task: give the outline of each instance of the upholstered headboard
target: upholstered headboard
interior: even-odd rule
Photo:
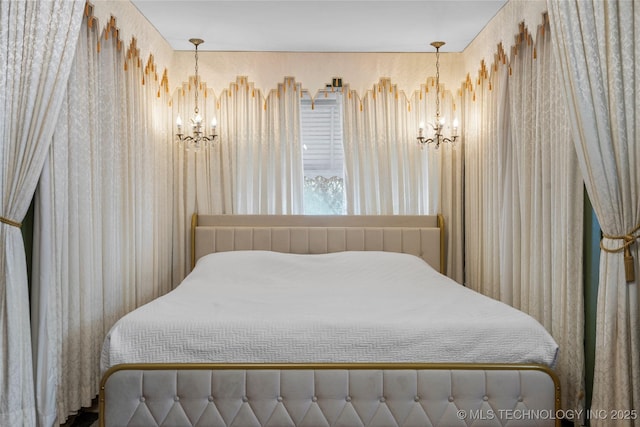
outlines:
[[[192,218],[191,248],[192,268],[200,257],[213,252],[240,250],[269,250],[288,253],[315,254],[355,250],[370,250],[408,253],[421,257],[434,268],[445,274],[444,221],[442,215],[410,216],[319,216],[297,215],[200,215],[194,214]]]

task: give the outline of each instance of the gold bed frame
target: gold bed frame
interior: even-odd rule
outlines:
[[[395,369],[400,370],[425,369],[452,370],[511,370],[516,366],[520,370],[544,372],[552,378],[558,392],[560,391],[560,384],[556,373],[547,366],[536,364],[521,364],[517,365],[496,363],[436,363],[410,362],[386,363],[366,362],[360,363],[356,362],[346,363],[338,362],[334,363],[142,363],[120,364],[109,368],[101,380],[100,390],[104,390],[104,385],[109,376],[118,371],[125,370],[147,370],[166,369],[189,370],[217,369],[224,370],[280,370],[303,369],[329,370],[333,369],[340,370],[354,369],[373,370]],[[558,398],[555,403],[560,403]]]
[[[542,372],[549,376],[553,382],[555,394],[554,400],[555,404],[555,415],[561,410],[560,389],[560,382],[556,373],[546,366],[535,364],[512,365],[508,364],[475,363],[176,363],[134,363],[113,366],[105,373],[100,383],[99,410],[99,427],[105,427],[103,414],[105,413],[105,393],[106,383],[113,374],[121,371],[142,370],[276,370],[454,370],[463,370],[510,371],[516,369],[522,371],[535,371]],[[556,418],[555,423],[556,427],[561,427],[561,420]]]
[[[472,370],[541,371],[550,377],[554,386],[554,399],[556,414],[560,407],[560,382],[555,372],[547,366],[535,364],[446,363],[359,363],[352,363],[137,363],[116,365],[107,370],[101,379],[99,405],[100,417],[99,426],[104,427],[105,399],[105,390],[108,380],[113,374],[123,371],[140,370],[144,371],[165,370],[315,370],[367,370]],[[314,227],[328,227],[335,224],[336,217],[290,215],[277,217],[288,219],[294,218],[295,225],[312,223]],[[443,216],[438,213],[436,222],[439,229],[440,271],[445,275],[446,263],[445,225]],[[191,220],[191,240],[190,244],[191,252],[191,269],[196,265],[196,229],[200,226],[198,214],[193,214]],[[251,221],[256,218],[266,216],[220,215],[215,215],[216,218],[229,217],[229,222],[221,226],[232,226],[236,223],[234,218],[243,217]],[[348,217],[347,226],[359,226],[358,220],[363,217],[354,216]],[[555,420],[556,427],[560,427],[561,420]],[[398,221],[402,224],[402,216],[398,216]],[[272,223],[264,226],[271,227]]]

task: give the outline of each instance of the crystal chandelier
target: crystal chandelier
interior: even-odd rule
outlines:
[[[217,122],[215,117],[212,118],[210,125],[210,132],[207,136],[203,127],[203,119],[199,112],[198,103],[199,85],[200,83],[198,73],[198,46],[204,42],[202,39],[193,38],[188,40],[195,46],[195,103],[194,114],[191,120],[191,135],[184,135],[182,127],[182,120],[178,114],[176,121],[177,132],[176,136],[180,145],[185,147],[189,151],[199,151],[210,146],[214,141],[217,135],[215,134]]]
[[[436,48],[436,111],[435,122],[429,125],[433,128],[434,133],[432,137],[428,138],[424,137],[424,124],[422,121],[419,125],[419,134],[417,139],[421,145],[429,144],[433,143],[436,149],[440,146],[441,143],[454,143],[458,137],[458,120],[454,118],[452,127],[453,135],[450,137],[443,136],[443,130],[445,122],[445,118],[440,115],[440,96],[439,73],[439,50],[445,43],[441,41],[435,41],[430,44]]]

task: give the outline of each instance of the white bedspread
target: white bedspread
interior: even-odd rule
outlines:
[[[557,344],[539,323],[524,313],[457,284],[434,270],[422,260],[412,255],[383,252],[346,252],[318,255],[299,255],[260,251],[237,251],[212,254],[202,258],[193,271],[175,290],[128,314],[116,323],[105,340],[101,361],[103,370],[120,363],[173,362],[415,362],[538,363],[553,367],[557,356]]]

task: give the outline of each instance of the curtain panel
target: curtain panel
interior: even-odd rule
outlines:
[[[431,171],[431,177],[436,176],[439,171],[438,157],[427,150],[421,150],[416,140],[418,123],[410,111],[410,105],[405,93],[401,91],[388,79],[383,78],[360,98],[357,93],[346,88],[344,99],[344,129],[345,185],[348,214],[408,214],[433,213],[437,211],[438,186],[432,181],[430,187],[428,178]]]
[[[262,214],[303,214],[304,182],[300,122],[300,100],[303,95],[302,86],[289,76],[265,97],[242,75],[217,97],[205,84],[192,78],[174,93],[172,103],[171,119],[191,117],[194,105],[196,87],[203,94],[200,109],[206,123],[215,116],[219,124],[217,142],[207,149],[196,152],[185,151],[179,144],[173,144],[176,167],[174,186],[177,196],[174,212],[180,225],[173,234],[179,246],[174,259],[174,283],[178,283],[188,270],[189,248],[190,215],[194,212],[209,213]],[[342,96],[344,116],[345,188],[348,214],[421,214],[443,212],[448,225],[448,274],[460,283],[463,279],[462,256],[462,145],[459,140],[455,149],[445,146],[438,150],[420,146],[416,141],[418,123],[435,115],[435,90],[430,80],[410,101],[387,79],[383,79],[361,99],[346,87]],[[443,112],[451,121],[456,114],[454,99],[448,91],[442,97]]]
[[[434,213],[438,206],[429,205],[430,190],[437,194],[436,185],[431,186],[422,174],[426,169],[429,151],[422,152],[416,140],[418,123],[413,123],[410,119],[409,104],[405,94],[397,89],[389,79],[382,79],[361,97],[347,87],[343,102],[344,119],[345,187],[348,214],[371,214],[385,215],[413,213]]]
[[[429,123],[435,116],[435,100],[436,92],[434,79],[430,79],[409,99],[388,78],[383,78],[361,98],[347,87],[343,97],[344,127],[345,179],[347,214],[429,214],[442,213],[445,217],[447,236],[447,274],[458,282],[463,283],[462,251],[463,245],[462,217],[462,161],[463,143],[459,139],[454,146],[444,143],[437,149],[432,146],[421,146],[417,141],[418,127],[421,122]],[[460,120],[451,93],[441,88],[441,112],[451,123],[455,116]],[[452,132],[446,128],[446,133]]]
[[[176,161],[176,171],[174,185],[176,196],[175,214],[179,225],[176,231],[176,241],[187,242],[175,252],[174,263],[176,274],[174,278],[175,285],[187,274],[190,249],[190,217],[195,212],[206,214],[224,213],[233,214],[303,214],[303,169],[300,130],[300,109],[301,85],[289,76],[265,97],[245,76],[241,76],[217,97],[202,81],[195,85],[195,78],[174,93],[171,114],[173,122],[178,115],[183,118],[192,117],[196,86],[206,95],[199,106],[206,122],[215,116],[219,124],[217,141],[209,148],[196,152],[186,151],[176,143],[171,143]]]
[[[262,149],[267,151],[265,158],[269,160],[265,163],[264,159],[261,166],[266,172],[261,180],[261,184],[259,194],[261,198],[259,207],[255,212],[262,213],[289,214],[303,214],[303,188],[304,180],[300,125],[300,99],[302,95],[302,86],[291,77],[286,77],[283,83],[279,83],[277,89],[272,90],[266,100],[265,109],[264,129]],[[236,163],[238,169],[246,169],[244,164]]]
[[[477,83],[469,77],[464,85],[463,100],[464,117],[462,131],[462,136],[467,143],[464,154],[465,171],[464,180],[465,198],[464,202],[465,254],[465,284],[477,291],[496,299],[500,300],[499,285],[500,281],[499,274],[500,253],[499,234],[500,225],[499,190],[500,177],[497,158],[498,143],[506,137],[498,137],[498,132],[509,132],[508,117],[503,114],[506,104],[506,76],[498,76],[498,71],[506,72],[506,67],[492,68],[487,77],[487,69],[483,66],[477,78]]]
[[[466,241],[467,283],[471,288],[507,303],[531,315],[547,328],[561,348],[557,367],[562,387],[562,402],[565,409],[577,410],[584,407],[584,384],[582,266],[582,181],[568,123],[567,109],[562,96],[560,73],[553,54],[548,26],[541,26],[535,39],[523,28],[509,54],[500,48],[489,68],[483,64],[475,82],[468,80],[465,86],[466,186]]]
[[[208,120],[215,117],[220,125],[218,130],[220,134],[212,146],[197,152],[189,152],[174,144],[177,153],[179,172],[176,187],[186,200],[184,217],[194,212],[211,214],[215,213],[256,214],[302,214],[302,158],[299,125],[299,102],[301,87],[293,78],[287,78],[265,97],[244,76],[240,77],[217,97],[204,83],[198,83],[199,90],[206,94],[200,113]],[[192,117],[196,85],[191,82],[177,91],[172,102],[172,117]]]
[[[445,218],[446,250],[447,275],[459,283],[464,283],[464,205],[463,201],[464,187],[464,152],[466,148],[464,138],[460,137],[453,143],[444,143],[438,149],[430,145],[421,147],[426,156],[422,163],[422,180],[429,188],[428,194],[429,204],[431,212],[443,214]],[[420,90],[415,92],[411,100],[411,106],[414,106],[411,124],[427,123],[425,136],[429,136],[429,123],[435,121],[436,101],[435,78],[428,78],[425,84],[421,86]],[[462,101],[462,91],[452,92],[441,86],[440,91],[440,113],[446,120],[444,128],[444,136],[453,135],[452,122],[456,120],[462,123],[463,118]],[[416,137],[414,132],[411,136]]]
[[[588,193],[603,232],[596,320],[596,342],[592,409],[609,411],[614,410],[640,410],[640,320],[638,286],[640,274],[637,243],[640,233],[640,142],[638,136],[640,125],[640,92],[637,88],[640,72],[640,8],[634,1],[621,0],[617,1],[547,2],[553,27],[553,35],[564,82],[564,92],[567,99],[575,146]],[[619,426],[640,426],[638,417],[625,417],[615,423]],[[590,420],[593,426],[610,425],[611,420]]]
[[[89,406],[97,394],[101,375],[99,360],[103,340],[109,329],[121,316],[171,289],[171,277],[173,194],[166,189],[171,187],[172,153],[163,130],[168,99],[151,62],[144,66],[133,41],[128,50],[117,37],[115,26],[108,26],[100,33],[94,20],[89,16],[83,24],[60,115],[36,195],[36,214],[34,232],[33,290],[31,302],[38,425],[49,426],[64,422],[70,413]]]
[[[15,426],[30,426],[36,423],[36,406],[34,393],[27,271],[24,245],[19,225],[29,206],[43,165],[58,116],[74,53],[85,2],[73,1],[45,1],[41,2],[3,1],[0,5],[0,65],[3,71],[0,75],[0,170],[0,272],[0,425]]]
[[[517,287],[501,286],[502,298],[539,320],[562,346],[557,364],[563,387],[563,403],[567,409],[584,409],[584,353],[583,349],[584,323],[583,281],[582,273],[583,182],[572,141],[567,109],[562,92],[562,79],[552,47],[548,23],[545,19],[545,25],[538,27],[535,44],[527,31],[519,37],[510,57],[511,74],[508,83],[509,115],[511,140],[506,163],[513,165],[515,174],[508,184],[513,188],[504,193],[503,207],[511,206],[502,217],[504,257],[508,251],[519,254],[511,265],[501,265],[501,276],[511,280]],[[515,242],[516,236],[520,236],[521,245]]]

